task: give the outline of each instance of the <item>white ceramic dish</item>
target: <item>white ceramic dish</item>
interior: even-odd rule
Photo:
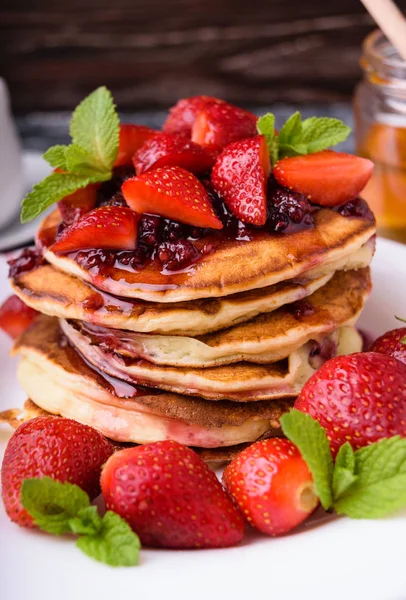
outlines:
[[[62,539],[20,529],[9,521],[0,505],[0,600],[110,600],[114,599],[162,600],[248,600],[268,598],[275,600],[404,600],[406,596],[406,573],[404,556],[406,529],[406,511],[396,517],[375,521],[355,521],[343,518],[304,528],[299,532],[285,537],[274,539],[251,534],[241,547],[224,550],[196,551],[165,551],[143,550],[140,567],[113,569],[91,560],[77,550],[72,540]],[[397,326],[394,314],[406,316],[406,247],[380,239],[373,267],[374,290],[361,320],[362,326],[376,335]],[[16,361],[7,357],[11,342],[0,332],[0,410],[21,404],[25,398],[15,378]],[[5,263],[0,263],[0,301],[9,294]],[[4,450],[9,433],[5,427],[0,430],[0,452]]]
[[[0,252],[25,245],[31,242],[34,238],[40,221],[43,217],[43,215],[32,221],[26,224],[21,224],[18,209],[15,214],[15,218],[4,227],[0,229]],[[23,196],[31,190],[34,184],[40,181],[44,178],[51,172],[51,168],[42,157],[40,153],[36,152],[27,151],[22,153],[22,179],[21,183],[22,193],[19,203],[21,203]],[[0,180],[0,187],[2,190],[2,184]]]

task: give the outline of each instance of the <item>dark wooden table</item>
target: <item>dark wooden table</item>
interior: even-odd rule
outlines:
[[[221,97],[237,103],[259,105],[281,102],[305,103],[348,101],[361,74],[359,63],[362,39],[373,29],[372,21],[359,0],[156,0],[70,0],[64,3],[53,0],[0,0],[0,74],[6,77],[11,89],[14,109],[21,114],[37,110],[69,110],[98,85],[105,84],[111,88],[122,110],[154,109],[171,105],[180,97],[204,93]],[[406,0],[397,0],[398,6],[406,12]]]

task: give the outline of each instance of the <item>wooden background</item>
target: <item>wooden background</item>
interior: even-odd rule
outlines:
[[[264,105],[276,102],[310,103],[348,100],[360,75],[358,63],[361,41],[374,26],[359,0],[0,0],[0,74],[6,77],[11,89],[14,110],[20,114],[36,110],[70,109],[88,92],[103,83],[111,88],[121,109],[128,110],[165,107],[175,102],[179,97],[203,92],[245,104]],[[406,11],[406,0],[398,0],[399,7]]]

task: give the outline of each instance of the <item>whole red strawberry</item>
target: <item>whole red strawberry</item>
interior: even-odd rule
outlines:
[[[125,519],[139,536],[143,544],[150,546],[172,548],[203,548],[231,546],[240,543],[244,534],[244,525],[242,517],[214,474],[196,453],[190,449],[174,441],[163,441],[123,450],[118,452],[108,460],[102,472],[101,483],[103,495],[108,509],[112,510]]]
[[[391,330],[375,340],[370,349],[371,351],[391,356],[406,364],[406,327]]]
[[[56,416],[46,416],[33,419],[22,424],[14,433],[8,443],[3,460],[1,472],[2,495],[7,514],[11,520],[21,526],[34,527],[32,519],[22,506],[20,500],[21,486],[24,479],[45,476],[64,482],[68,482],[78,485],[93,498],[100,492],[99,479],[102,466],[114,451],[113,446],[95,429],[70,419]]]
[[[217,159],[212,171],[211,180],[214,189],[218,193],[235,216],[244,222],[260,226],[265,224],[267,216],[267,184],[271,166],[269,154],[264,136],[258,134],[257,136],[238,141],[228,146]]]
[[[309,414],[325,428],[334,455],[347,440],[355,450],[384,438],[399,435],[406,437],[406,365],[395,359],[375,352],[368,352],[336,357],[326,362],[307,382],[293,407]]]
[[[310,472],[298,449],[289,440],[280,438],[271,438],[253,444],[241,452],[226,468],[223,475],[223,482],[227,490],[233,497],[241,511],[252,526],[269,535],[276,536],[286,533],[301,523],[318,506],[318,499],[313,489],[313,480]]]

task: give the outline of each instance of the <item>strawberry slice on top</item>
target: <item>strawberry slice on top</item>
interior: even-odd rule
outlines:
[[[128,205],[138,213],[154,214],[197,227],[220,229],[224,227],[215,213],[208,194],[202,183],[193,175],[181,167],[175,166],[171,167],[163,167],[126,180],[122,186],[122,193]]]
[[[124,166],[132,164],[132,159],[136,151],[149,139],[157,135],[158,131],[157,131],[145,126],[132,124],[121,124],[119,134],[119,148],[117,157],[114,164],[114,167]]]
[[[357,197],[372,176],[374,165],[370,160],[349,154],[326,150],[312,154],[285,158],[277,162],[273,170],[273,175],[279,184],[294,191],[307,195],[312,203],[318,204],[323,206],[332,207],[345,203]]]
[[[139,175],[149,170],[167,166],[179,166],[197,175],[201,175],[208,172],[213,166],[218,154],[215,148],[206,148],[194,143],[181,134],[169,134],[163,133],[157,135],[145,142],[141,148],[135,153],[133,161],[137,175]]]
[[[97,202],[97,192],[100,187],[99,183],[95,184],[90,184],[84,188],[78,190],[72,194],[68,195],[58,202],[58,206],[62,219],[66,223],[70,224],[72,223],[94,208]]]
[[[219,156],[212,171],[211,182],[215,190],[235,216],[243,222],[258,226],[264,225],[267,218],[267,183],[271,168],[269,153],[264,136],[259,135],[238,141],[228,146]]]
[[[197,116],[205,107],[209,103],[224,103],[224,101],[213,97],[201,95],[182,99],[180,100],[170,109],[169,114],[163,126],[163,131],[166,133],[180,133],[190,138],[192,126]]]
[[[257,135],[257,118],[254,114],[227,103],[210,102],[204,108],[197,116],[192,126],[192,141],[203,145],[212,144],[224,147],[231,143],[241,139]]]
[[[67,253],[82,249],[92,248],[126,250],[134,250],[137,244],[138,224],[140,216],[128,208],[116,206],[106,206],[94,209],[76,221],[69,227],[63,231],[59,239],[55,242],[51,248],[52,251],[58,253]]]

